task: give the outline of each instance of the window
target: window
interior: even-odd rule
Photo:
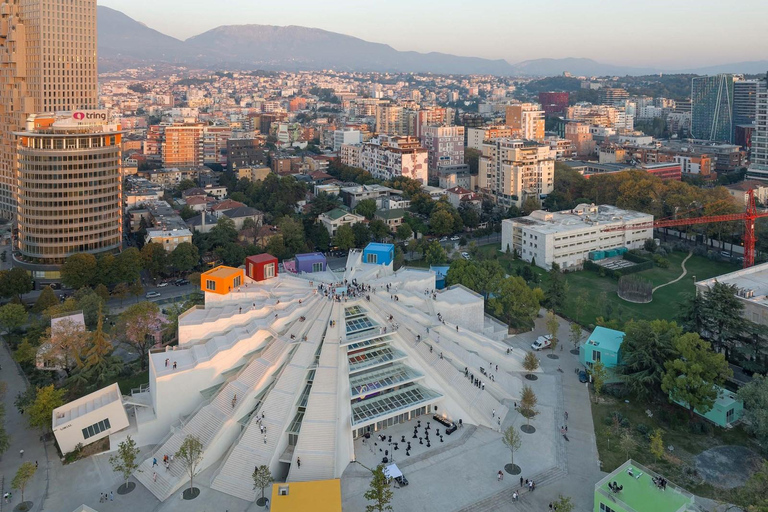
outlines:
[[[234,279],[233,284],[234,287],[239,287],[241,284],[241,278],[242,277],[238,276]]]
[[[111,428],[109,420],[105,419],[97,423],[86,428],[82,429],[83,436],[86,440],[98,434]]]
[[[598,350],[593,350],[593,360],[594,362],[598,362],[601,361],[601,352],[597,351]]]
[[[206,280],[206,289],[210,290],[211,291],[215,291],[216,287],[215,285],[216,285],[215,281],[211,280]]]
[[[366,263],[370,263],[375,264],[377,263],[377,254],[368,253],[367,256]]]
[[[312,272],[319,272],[323,271],[323,264],[322,262],[312,263]]]
[[[726,414],[726,422],[728,423],[732,423],[735,412],[733,408],[732,408],[728,410]]]
[[[616,512],[615,510],[611,508],[607,505],[603,503],[600,503],[600,511],[603,512]]]
[[[275,277],[275,263],[271,263],[264,266],[264,278],[270,278]]]

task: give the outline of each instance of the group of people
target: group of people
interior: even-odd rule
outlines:
[[[485,384],[479,379],[475,378],[473,374],[469,372],[467,367],[465,367],[464,372],[465,377],[469,379],[472,384],[476,387],[480,388],[482,390],[486,389],[485,388]]]
[[[100,496],[100,503],[103,503],[109,501],[114,501],[114,496],[113,491],[108,492],[110,493],[101,493]]]
[[[612,481],[614,482],[609,482],[608,486],[611,491],[615,493],[617,493],[623,490],[623,485],[620,486],[616,481]]]
[[[165,361],[165,366],[166,368],[169,367],[170,361],[169,357],[168,359],[167,357]],[[173,369],[177,369],[177,362],[175,361],[173,361],[172,366]]]
[[[658,488],[662,490],[666,490],[667,483],[668,483],[666,479],[662,477],[653,477],[653,482],[656,486]]]
[[[171,470],[170,469],[171,463],[173,462],[174,456],[172,453],[169,457],[166,453],[163,457],[163,464],[167,471]],[[156,457],[153,457],[153,460],[152,467],[154,467],[158,466],[158,462]],[[153,480],[156,480],[156,472],[153,476]]]

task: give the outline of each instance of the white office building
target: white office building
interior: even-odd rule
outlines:
[[[341,148],[343,144],[362,144],[362,135],[360,130],[346,128],[342,130],[335,130],[333,136],[333,150],[338,152]]]
[[[551,268],[553,262],[557,263],[561,269],[573,269],[580,268],[591,252],[623,248],[630,249],[641,249],[646,239],[652,238],[653,215],[629,210],[623,210],[613,206],[580,204],[575,209],[556,212],[536,211],[526,217],[508,219],[502,220],[502,250],[518,251],[522,259],[528,262],[535,260],[537,266],[547,269]],[[629,229],[610,230],[625,227]]]

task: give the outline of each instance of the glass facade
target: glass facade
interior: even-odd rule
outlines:
[[[692,107],[691,136],[696,139],[726,142],[733,142],[733,114],[734,84],[733,75],[725,74],[720,74],[713,76],[693,77],[691,95]]]

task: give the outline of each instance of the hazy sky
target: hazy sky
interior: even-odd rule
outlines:
[[[100,4],[115,8],[157,30],[182,40],[220,25],[240,24],[296,25],[320,28],[390,45],[399,50],[434,51],[471,56],[506,59],[512,63],[537,58],[588,57],[604,62],[634,66],[675,67],[693,67],[768,58],[768,41],[765,36],[768,22],[768,3],[764,0],[740,0],[734,3],[724,0],[378,0],[99,0]]]

